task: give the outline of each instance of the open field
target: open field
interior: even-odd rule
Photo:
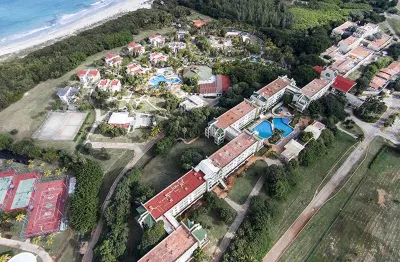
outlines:
[[[387,21],[396,33],[398,35],[400,35],[400,19],[392,18],[387,18]]]
[[[257,181],[262,174],[265,173],[264,170],[268,165],[265,161],[259,160],[253,164],[244,172],[245,176],[239,176],[234,179],[234,185],[231,189],[228,195],[235,202],[240,205],[244,204]]]
[[[108,192],[114,181],[126,165],[132,160],[134,155],[134,151],[121,149],[107,149],[107,151],[111,156],[111,160],[102,161],[98,161],[100,164],[104,173],[103,180],[100,190],[100,200],[102,204]]]
[[[392,150],[382,153],[376,160],[369,170],[370,164],[385,143],[380,137],[373,141],[365,160],[340,192],[323,207],[310,222],[283,256],[281,261],[399,261],[400,257],[398,251],[400,235],[400,226],[399,219],[400,207],[398,203],[400,196],[398,185],[400,178],[400,172],[399,153]]]
[[[115,137],[115,138],[104,136],[105,135],[95,133],[90,135],[90,141],[97,142],[101,142],[122,143],[137,143],[144,142],[143,138],[142,140],[142,135],[149,132],[151,130],[148,128],[138,128],[131,132],[126,135],[127,136]]]
[[[271,248],[282,235],[290,226],[305,208],[313,197],[319,185],[328,181],[330,177],[340,166],[345,160],[347,155],[353,150],[351,148],[357,141],[345,133],[339,132],[335,142],[334,147],[330,149],[328,154],[322,157],[318,162],[311,166],[307,167],[300,166],[296,171],[297,179],[296,178],[297,184],[290,193],[285,200],[278,201],[276,207],[276,214],[272,217],[271,225],[273,225],[270,230],[271,232]],[[332,171],[327,177],[327,175],[330,170]]]
[[[350,128],[346,128],[348,127],[342,123],[340,123],[340,127],[341,127],[345,130],[357,136],[359,136],[364,133],[363,132],[360,127],[356,124],[352,124],[354,125]]]
[[[143,174],[141,181],[143,183],[149,184],[157,193],[169,185],[174,181],[187,172],[181,168],[180,159],[181,156],[184,151],[189,148],[201,148],[207,156],[208,156],[215,152],[219,147],[213,143],[213,140],[205,138],[200,138],[188,146],[182,142],[178,142],[170,151],[166,156],[159,155],[154,158],[144,167]]]

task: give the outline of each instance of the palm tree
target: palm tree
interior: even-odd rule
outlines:
[[[22,221],[25,219],[25,215],[23,214],[18,214],[15,219],[16,219],[17,222],[21,222]]]
[[[55,174],[56,176],[60,176],[61,174],[61,170],[60,169],[56,169],[55,172]]]
[[[50,176],[52,172],[50,171],[52,170],[46,170],[46,172],[45,170],[43,174],[45,178],[46,177]]]
[[[41,236],[38,236],[32,239],[32,243],[36,245],[40,242],[41,238]]]
[[[365,139],[365,135],[363,133],[359,135],[357,139],[360,143],[361,142]]]
[[[11,259],[11,256],[8,254],[4,254],[0,256],[0,262],[5,262]]]

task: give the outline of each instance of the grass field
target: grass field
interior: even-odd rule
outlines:
[[[396,33],[398,35],[400,35],[400,19],[390,18],[388,18],[387,21]]]
[[[182,142],[178,142],[170,151],[166,156],[159,155],[154,158],[144,167],[142,180],[141,182],[148,184],[157,192],[161,191],[163,189],[169,185],[174,181],[187,172],[181,168],[180,159],[181,156],[184,151],[189,148],[201,148],[208,157],[220,147],[213,143],[213,140],[205,138],[200,138],[196,140],[196,141],[189,145],[187,145]]]
[[[289,227],[308,204],[314,195],[317,188],[318,188],[322,181],[328,181],[333,172],[326,176],[330,170],[335,171],[345,161],[346,157],[340,158],[341,156],[349,154],[352,150],[347,150],[354,145],[357,141],[345,133],[339,132],[333,148],[329,150],[329,153],[321,158],[318,162],[311,166],[307,167],[299,167],[296,172],[297,177],[297,186],[291,191],[286,199],[278,202],[277,206],[276,215],[272,218],[271,225],[271,243],[274,244]]]
[[[379,155],[369,170],[368,166],[386,142],[379,138],[373,141],[365,160],[337,196],[328,202],[314,217],[283,256],[281,261],[399,261],[400,257],[398,250],[400,238],[400,208],[399,204],[400,192],[398,185],[400,178],[400,172],[399,153],[391,149]]]
[[[102,167],[104,174],[103,181],[100,190],[100,200],[102,204],[112,184],[119,174],[123,169],[132,159],[134,155],[134,151],[121,149],[107,149],[111,156],[111,159],[106,161],[99,161]]]
[[[102,142],[123,143],[140,143],[145,141],[142,139],[142,135],[149,132],[151,130],[148,128],[138,128],[124,136],[114,138],[105,136],[104,135],[95,133],[90,135],[90,140],[94,142]]]
[[[340,127],[341,127],[347,131],[357,136],[359,136],[364,133],[363,132],[359,126],[355,124],[352,125],[354,126],[350,128],[346,128],[348,127],[342,123],[340,123]]]
[[[264,173],[264,169],[268,166],[266,162],[261,160],[258,160],[247,169],[244,176],[240,176],[234,179],[234,185],[231,189],[229,193],[229,197],[234,201],[240,205],[245,203],[246,200],[260,176]]]

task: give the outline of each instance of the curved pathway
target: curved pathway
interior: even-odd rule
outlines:
[[[0,237],[0,245],[23,250],[29,252],[33,253],[35,254],[41,258],[43,262],[53,262],[53,260],[50,256],[43,248],[31,243],[18,241],[10,239],[8,239]]]

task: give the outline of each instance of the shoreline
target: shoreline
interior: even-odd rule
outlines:
[[[9,59],[18,57],[19,58],[26,56],[29,53],[33,51],[38,50],[54,43],[64,39],[100,25],[108,21],[113,20],[127,13],[143,8],[151,8],[151,0],[126,0],[126,1],[110,6],[96,12],[64,26],[57,29],[44,35],[37,35],[25,40],[6,45],[7,46],[0,47],[0,62],[3,62]]]

